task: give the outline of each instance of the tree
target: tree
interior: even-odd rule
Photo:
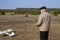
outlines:
[[[1,15],[5,15],[5,12],[3,11],[2,10]]]
[[[58,12],[56,11],[52,11],[51,13],[53,14],[51,15],[58,16]]]

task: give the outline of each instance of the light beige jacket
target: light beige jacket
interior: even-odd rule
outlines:
[[[49,31],[50,27],[50,23],[51,17],[49,13],[41,13],[39,17],[38,21],[36,25],[40,25],[39,28],[40,31]]]

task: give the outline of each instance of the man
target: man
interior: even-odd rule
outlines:
[[[51,17],[49,13],[47,12],[46,7],[44,7],[44,6],[40,8],[40,11],[41,13],[39,17],[38,21],[36,25],[37,25],[38,28],[39,26],[40,34],[40,40],[48,40],[48,36],[50,27],[50,21]]]

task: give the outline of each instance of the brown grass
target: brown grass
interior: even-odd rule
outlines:
[[[17,35],[18,36],[13,37],[9,37],[9,36],[4,37],[0,36],[0,40],[39,40],[39,31],[37,27],[35,25],[37,21],[38,17],[39,16],[32,16],[26,17],[18,15],[7,15],[3,16],[0,16],[0,30],[3,30],[11,28],[15,30]],[[57,17],[52,16],[51,24],[49,36],[49,40],[60,40],[60,16],[55,16]]]

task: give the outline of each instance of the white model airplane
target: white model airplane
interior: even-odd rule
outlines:
[[[6,29],[8,30],[0,31],[0,35],[6,35],[12,37],[16,35],[15,32],[11,29]]]

